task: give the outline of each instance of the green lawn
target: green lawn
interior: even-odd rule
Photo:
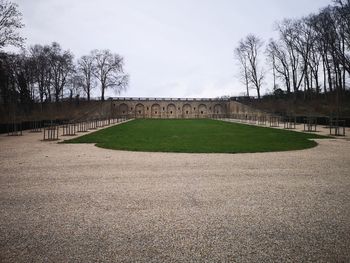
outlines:
[[[119,125],[108,128],[64,142],[67,143],[94,143],[98,146],[103,148],[134,151],[167,152],[202,153],[237,153],[260,152],[298,150],[314,147],[317,143],[308,139],[315,138],[327,138],[322,136],[291,131],[246,125],[206,119],[204,120],[168,120],[138,119]]]

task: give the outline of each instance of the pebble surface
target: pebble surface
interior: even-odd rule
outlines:
[[[149,153],[106,150],[87,144],[58,144],[54,142],[42,142],[41,134],[26,133],[20,137],[0,136],[0,262],[350,262],[350,140],[330,139],[318,140],[319,146],[308,150],[274,153],[240,154],[203,154]]]

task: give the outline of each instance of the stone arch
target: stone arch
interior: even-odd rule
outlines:
[[[214,107],[214,114],[223,114],[223,109],[222,105],[218,104],[217,103]]]
[[[167,117],[170,118],[175,118],[176,116],[176,106],[173,104],[169,104],[167,107]]]
[[[135,106],[135,118],[144,118],[145,116],[145,108],[143,104],[139,103]]]
[[[208,115],[207,106],[204,104],[200,104],[198,107],[198,114],[199,118],[206,118]]]
[[[123,103],[119,105],[119,115],[123,116],[127,116],[128,114],[128,105],[124,103]]]
[[[182,114],[183,118],[191,118],[192,114],[192,108],[190,104],[185,104],[184,106],[183,104],[182,110]]]
[[[159,104],[153,104],[151,107],[151,117],[154,118],[160,118],[161,116],[161,108]]]

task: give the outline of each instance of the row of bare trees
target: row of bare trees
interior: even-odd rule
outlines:
[[[279,35],[278,39],[270,39],[266,45],[263,40],[254,35],[248,35],[245,39],[241,40],[235,51],[235,56],[239,63],[240,67],[240,77],[246,88],[246,92],[248,96],[251,89],[255,89],[259,99],[261,96],[261,88],[269,72],[263,68],[263,59],[267,59],[267,67],[272,74],[273,84],[274,91],[279,90],[286,94],[296,94],[301,92],[306,96],[309,94],[326,94],[335,92],[341,96],[346,89],[346,83],[350,73],[350,0],[335,0],[332,4],[316,13],[300,19],[286,19],[276,24],[276,29]]]
[[[89,101],[93,90],[99,88],[101,96],[101,100],[105,100],[105,94],[106,90],[114,90],[117,94],[126,89],[128,85],[129,77],[124,71],[124,62],[123,57],[108,50],[95,50],[75,61],[74,56],[69,50],[64,50],[59,44],[55,42],[50,45],[35,45],[25,49],[24,47],[24,40],[17,31],[24,26],[22,22],[22,16],[18,9],[17,5],[5,0],[0,0],[0,99],[0,103],[7,104],[15,103],[26,104],[36,102],[58,102],[62,99],[85,96]],[[22,52],[19,54],[6,53],[1,50],[7,46],[13,46],[22,47]]]
[[[124,73],[123,66],[124,64],[123,59],[120,55],[111,53],[109,50],[94,50],[88,55],[82,56],[77,63],[77,73],[75,76],[75,81],[83,90],[86,94],[89,101],[90,99],[91,91],[99,84],[101,92],[101,99],[104,100],[105,94],[106,89],[112,89],[118,93],[126,89],[128,84],[128,75]]]
[[[105,93],[108,88],[118,93],[127,88],[128,82],[128,75],[124,73],[124,63],[123,59],[120,55],[111,53],[109,50],[94,50],[89,55],[83,56],[75,63],[73,54],[67,50],[63,50],[58,43],[52,43],[52,45],[37,45],[33,46],[19,54],[10,54],[2,53],[0,59],[0,87],[1,97],[4,103],[17,102],[21,103],[36,102],[57,102],[65,98],[74,99],[72,97],[83,96],[90,100],[91,93],[95,88],[99,87],[101,96],[101,100],[105,100]]]

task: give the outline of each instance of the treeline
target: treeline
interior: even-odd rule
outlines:
[[[1,96],[4,104],[18,102],[22,104],[33,102],[57,102],[65,98],[72,99],[76,97],[83,96],[90,100],[91,93],[95,88],[99,88],[102,101],[105,97],[105,90],[112,89],[117,92],[124,90],[128,84],[128,75],[124,73],[123,66],[124,66],[123,59],[120,55],[114,54],[107,50],[94,50],[89,55],[83,56],[74,62],[74,56],[69,50],[63,50],[57,42],[50,45],[35,45],[25,50],[20,54],[10,54],[2,53],[0,59],[0,85]]]
[[[0,54],[0,103],[5,105],[14,104],[27,105],[36,102],[58,102],[64,99],[76,99],[80,97],[84,97],[88,100],[90,100],[93,89],[99,89],[101,100],[105,100],[105,93],[108,88],[118,93],[126,89],[128,85],[129,77],[124,71],[124,62],[123,57],[108,50],[93,50],[87,55],[75,60],[73,53],[68,50],[64,50],[59,44],[55,42],[50,45],[36,45],[24,48],[24,39],[19,35],[18,30],[24,26],[21,21],[23,16],[18,10],[18,5],[5,0],[0,0],[0,50],[7,46],[16,46],[21,47],[21,54],[16,54],[6,53],[2,51]]]
[[[256,90],[259,100],[261,96],[261,89],[269,73],[273,80],[273,94],[278,95],[293,95],[296,99],[300,93],[302,98],[322,95],[335,94],[340,98],[346,93],[350,70],[350,0],[335,0],[332,4],[316,13],[300,19],[287,19],[277,23],[275,28],[279,37],[275,39],[270,39],[267,43],[258,37],[252,34],[241,40],[235,51],[235,56],[240,66],[240,77],[246,88],[246,94],[248,97],[251,89]]]

